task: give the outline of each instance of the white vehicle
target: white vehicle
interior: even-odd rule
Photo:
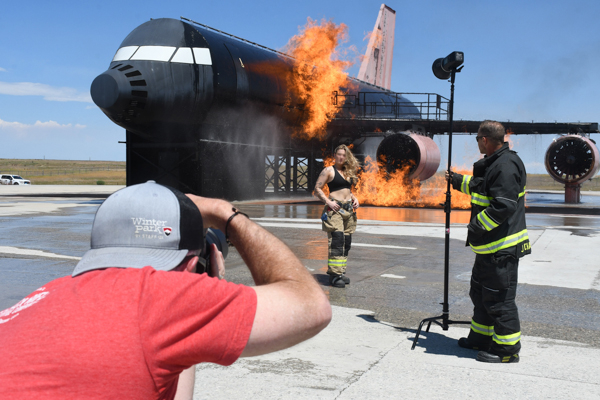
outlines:
[[[25,179],[18,175],[5,174],[1,174],[3,175],[0,175],[0,184],[5,185],[30,185],[31,183],[30,181]]]

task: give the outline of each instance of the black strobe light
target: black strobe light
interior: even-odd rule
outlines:
[[[463,64],[464,60],[464,52],[455,51],[444,58],[439,58],[435,60],[432,66],[433,73],[438,79],[447,80],[450,76],[452,70],[456,70],[459,66]]]
[[[449,306],[449,257],[450,235],[451,192],[451,181],[447,179],[446,196],[446,201],[443,203],[446,216],[445,229],[444,276],[444,301],[441,303],[443,308],[442,315],[425,319],[421,321],[413,340],[412,350],[414,350],[421,331],[425,323],[427,323],[427,333],[432,323],[440,325],[445,332],[451,324],[471,324],[471,321],[456,321],[450,319]],[[432,67],[433,72],[436,77],[443,80],[450,78],[451,88],[450,100],[448,106],[448,117],[449,121],[448,140],[448,167],[447,172],[451,175],[453,119],[455,74],[462,70],[462,65],[464,61],[464,53],[456,51],[450,54],[446,57],[435,60]]]

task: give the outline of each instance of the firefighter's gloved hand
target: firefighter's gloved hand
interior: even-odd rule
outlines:
[[[445,177],[447,181],[451,181],[453,179],[454,173],[452,170],[448,171],[447,169],[445,172]]]

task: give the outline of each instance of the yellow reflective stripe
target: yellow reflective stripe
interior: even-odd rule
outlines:
[[[529,239],[528,236],[527,229],[522,230],[522,231],[491,243],[483,245],[476,246],[470,245],[473,251],[478,254],[487,254],[494,253],[502,249],[514,246],[521,242]]]
[[[492,326],[487,326],[480,324],[476,323],[473,319],[471,322],[471,330],[472,330],[477,333],[487,336],[492,336],[494,327]]]
[[[343,265],[347,263],[347,260],[337,259],[329,259],[328,262],[331,265]]]
[[[472,178],[472,176],[467,175],[463,175],[463,179],[461,184],[461,188],[460,191],[468,195],[472,194],[470,192],[469,184]]]
[[[490,201],[494,198],[475,193],[471,193],[471,203],[486,207],[490,205]]]
[[[525,186],[523,192],[519,193],[519,197],[518,195],[519,198],[524,196],[526,193],[526,188]]]
[[[487,214],[484,209],[484,211],[483,211],[477,215],[477,218],[485,229],[488,231],[490,231],[495,228],[499,226],[499,224],[498,224],[491,219]]]
[[[521,332],[518,332],[513,334],[507,335],[498,335],[494,332],[493,337],[494,342],[495,342],[502,345],[514,345],[520,341],[521,337]]]

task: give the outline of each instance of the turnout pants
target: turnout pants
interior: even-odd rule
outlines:
[[[469,341],[484,346],[490,345],[490,352],[500,356],[508,356],[519,353],[521,346],[520,341],[521,333],[517,306],[515,302],[518,273],[518,258],[511,255],[477,254],[472,273],[470,295],[474,306],[474,310],[469,337]]]
[[[328,269],[327,273],[331,275],[341,275],[345,273],[346,269],[348,253],[351,247],[352,235],[355,231],[357,222],[356,214],[352,209],[352,201],[335,201],[342,207],[338,212],[334,211],[325,206],[322,221],[322,230],[328,233],[329,250],[328,251]]]

